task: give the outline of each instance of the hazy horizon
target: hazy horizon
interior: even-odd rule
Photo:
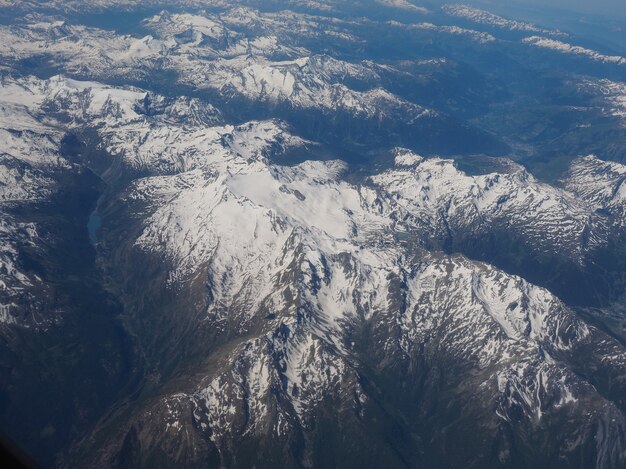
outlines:
[[[617,17],[626,21],[626,3],[622,0],[599,0],[592,2],[588,0],[507,0],[503,1],[491,0],[468,0],[467,3],[480,4],[488,4],[497,5],[502,8],[507,6],[518,7],[527,5],[536,8],[555,8],[574,12],[578,12],[586,14],[609,15],[614,19]]]

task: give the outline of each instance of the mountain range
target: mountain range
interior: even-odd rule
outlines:
[[[278,467],[621,468],[626,458],[626,58],[585,31],[565,30],[468,6],[399,0],[275,1],[24,1],[0,3],[0,431],[43,467]]]

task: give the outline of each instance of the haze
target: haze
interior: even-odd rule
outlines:
[[[509,0],[504,2],[492,0],[472,3],[493,4],[502,6],[508,4],[512,6],[522,6],[526,5],[535,7],[550,8],[556,8],[588,14],[609,15],[613,18],[619,17],[621,19],[626,19],[626,3],[622,0],[597,0],[593,1],[587,0]]]

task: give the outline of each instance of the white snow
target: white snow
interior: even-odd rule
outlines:
[[[536,47],[548,49],[567,54],[586,57],[594,61],[614,64],[619,65],[626,65],[626,58],[616,55],[605,55],[594,50],[548,38],[536,36],[532,36],[523,39],[523,42]]]
[[[428,9],[422,6],[415,5],[407,0],[375,0],[379,3],[383,5],[403,10],[415,12],[423,14],[429,13]]]

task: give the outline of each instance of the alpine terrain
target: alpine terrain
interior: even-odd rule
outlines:
[[[573,468],[618,469],[626,464],[626,20],[510,3],[395,0],[0,0],[0,436],[42,468]]]

